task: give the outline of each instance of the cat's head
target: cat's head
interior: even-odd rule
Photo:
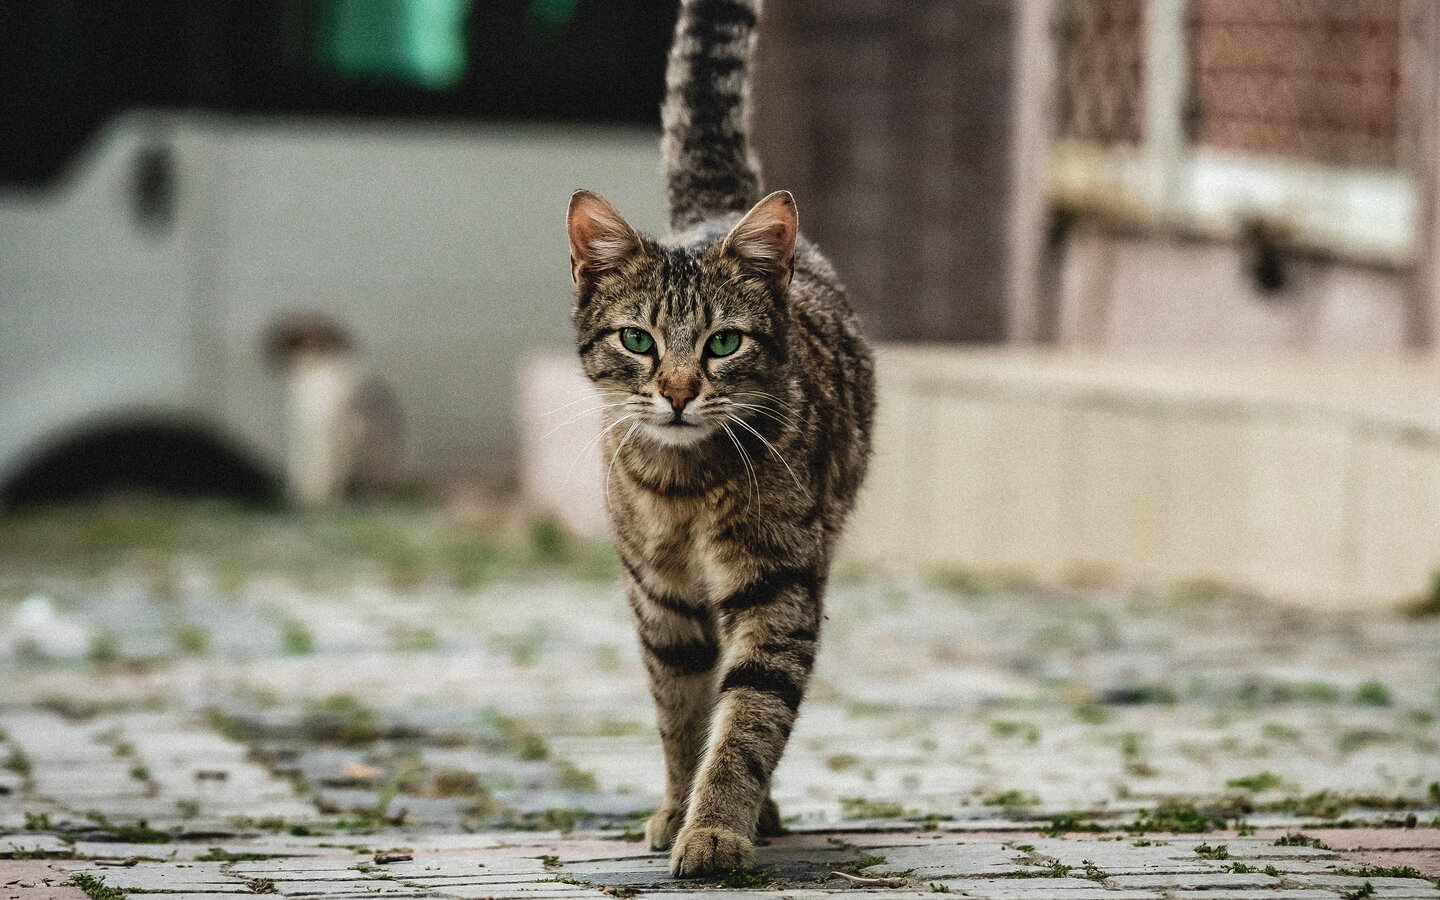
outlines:
[[[609,424],[669,447],[692,445],[730,429],[733,433],[775,414],[788,380],[786,295],[793,271],[797,218],[793,197],[783,190],[764,198],[730,230],[707,241],[662,244],[638,234],[604,199],[583,190],[572,197],[568,217],[572,272],[577,291],[574,319],[583,368],[606,402]]]

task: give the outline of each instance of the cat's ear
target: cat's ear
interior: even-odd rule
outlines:
[[[578,284],[593,280],[605,272],[613,270],[641,249],[641,238],[610,204],[596,194],[582,190],[572,195],[567,216],[573,280]]]
[[[723,242],[722,250],[740,261],[747,269],[783,290],[788,284],[793,272],[794,246],[798,230],[798,217],[793,196],[788,191],[777,191],[762,199],[732,230]]]

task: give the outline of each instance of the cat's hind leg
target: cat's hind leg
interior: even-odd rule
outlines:
[[[755,831],[758,837],[765,838],[782,836],[789,833],[782,823],[780,812],[776,803],[767,793],[767,795],[760,808]]]

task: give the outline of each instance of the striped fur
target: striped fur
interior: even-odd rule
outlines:
[[[664,143],[674,234],[661,242],[636,233],[601,197],[581,191],[572,198],[569,225],[576,304],[573,315],[582,364],[604,401],[605,491],[666,757],[665,801],[646,826],[651,847],[671,850],[671,872],[678,876],[714,875],[751,862],[753,836],[779,832],[779,813],[769,796],[770,778],[792,729],[815,660],[830,554],[866,470],[873,412],[873,376],[870,352],[834,271],[813,246],[798,236],[794,200],[782,191],[762,199],[745,125],[749,63],[757,5],[753,0],[683,0],[667,81]]]

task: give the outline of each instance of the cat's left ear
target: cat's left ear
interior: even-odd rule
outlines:
[[[722,243],[722,251],[734,257],[751,272],[769,281],[780,291],[788,285],[793,273],[794,246],[798,230],[798,217],[793,196],[787,191],[777,191],[762,199],[732,230]]]
[[[616,269],[627,259],[641,249],[641,238],[610,204],[598,195],[584,190],[573,193],[570,201],[567,218],[572,268],[572,280],[579,284],[592,281],[605,272]]]

